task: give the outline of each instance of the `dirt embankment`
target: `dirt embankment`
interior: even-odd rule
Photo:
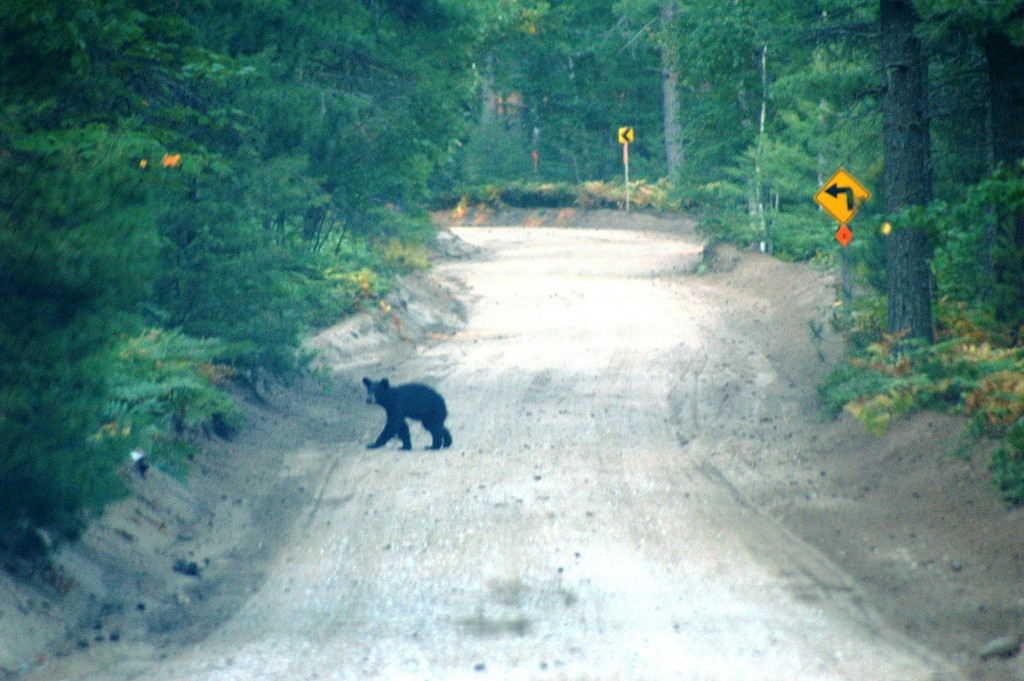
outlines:
[[[990,443],[979,443],[967,458],[954,454],[967,422],[963,418],[924,412],[894,422],[883,437],[872,436],[848,414],[830,422],[821,417],[815,391],[827,368],[842,353],[841,340],[818,324],[823,289],[830,297],[835,286],[830,275],[810,276],[805,267],[788,265],[748,253],[738,253],[733,267],[703,277],[700,285],[721,296],[727,320],[717,342],[732,344],[738,349],[729,369],[734,379],[709,381],[700,393],[701,401],[717,408],[744,409],[743,392],[762,394],[762,411],[750,410],[744,426],[729,432],[708,418],[702,435],[713,442],[709,459],[747,503],[766,513],[818,549],[853,578],[883,617],[911,638],[950,656],[969,679],[1023,679],[1024,665],[1019,658],[997,654],[1024,632],[1024,510],[1006,506],[986,469]],[[771,386],[757,386],[758,368],[743,365],[743,353],[764,356],[781,378]]]
[[[126,468],[135,493],[58,554],[54,573],[34,586],[0,574],[0,678],[394,678],[410,673],[451,678],[589,678],[607,669],[611,678],[679,678],[678,669],[700,670],[705,678],[795,678],[868,678],[882,668],[906,678],[1023,679],[1020,657],[980,654],[987,643],[1021,633],[1024,517],[1003,504],[988,480],[981,450],[970,460],[947,455],[963,424],[959,419],[926,413],[898,422],[879,439],[845,416],[831,423],[820,418],[814,389],[842,348],[828,328],[834,284],[830,276],[754,254],[723,250],[706,276],[691,274],[700,245],[689,222],[610,212],[551,211],[466,217],[470,223],[616,230],[567,240],[553,233],[442,234],[438,270],[408,279],[383,307],[312,338],[333,378],[267,389],[261,401],[245,395],[248,426],[234,441],[210,441],[186,485],[153,469],[144,478]],[[455,447],[442,453],[364,453],[383,417],[361,401],[361,374],[426,377],[449,396]]]

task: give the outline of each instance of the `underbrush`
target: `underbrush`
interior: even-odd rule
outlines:
[[[884,300],[872,299],[860,302],[839,325],[849,341],[849,360],[835,369],[818,389],[826,411],[833,416],[845,409],[874,433],[882,434],[894,418],[927,408],[967,416],[970,420],[960,448],[983,436],[1001,440],[990,461],[995,481],[1008,501],[1024,505],[1024,347],[998,333],[990,315],[944,299],[938,303],[938,342],[929,346],[915,345],[900,337],[883,334],[885,314]]]
[[[126,445],[145,451],[152,464],[181,477],[186,474],[203,438],[215,435],[227,439],[243,426],[240,410],[228,387],[235,383],[256,391],[263,379],[288,380],[288,376],[305,369],[311,357],[301,355],[297,344],[301,337],[375,304],[390,291],[396,276],[429,267],[429,254],[421,239],[393,239],[375,245],[351,240],[338,246],[330,256],[321,253],[304,264],[287,269],[276,284],[274,307],[287,306],[290,310],[287,334],[271,334],[252,319],[244,333],[235,338],[197,338],[179,329],[152,328],[121,342],[103,427],[96,437],[100,439],[115,437],[125,440]],[[265,361],[270,355],[281,359]]]
[[[513,182],[501,185],[493,184],[466,188],[434,198],[434,208],[463,211],[476,207],[498,209],[506,207],[523,208],[563,208],[571,206],[583,209],[622,208],[626,201],[626,191],[624,183],[614,183],[599,181],[591,181],[576,184],[564,182],[545,183],[533,182]],[[671,186],[664,178],[652,183],[642,179],[630,183],[630,207],[642,210],[674,211],[680,208],[678,201],[674,198]]]

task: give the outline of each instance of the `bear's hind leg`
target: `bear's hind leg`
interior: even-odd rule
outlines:
[[[442,426],[441,429],[441,434],[443,441],[442,446],[446,448],[450,447],[452,443],[452,437],[450,433],[446,428]]]
[[[443,435],[435,426],[429,429],[432,436],[432,442],[429,449],[434,450],[440,449],[442,445]]]
[[[432,442],[428,449],[436,450],[441,448],[450,444],[451,439],[442,423],[432,422],[424,422],[424,428],[430,432],[432,436]]]

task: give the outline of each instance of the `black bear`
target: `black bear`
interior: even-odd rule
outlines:
[[[446,404],[441,395],[428,386],[416,383],[411,383],[392,387],[387,378],[375,382],[365,376],[362,380],[368,391],[367,404],[379,404],[386,409],[387,419],[383,430],[375,442],[367,445],[368,448],[379,448],[397,435],[402,441],[404,450],[411,450],[411,438],[406,418],[419,420],[432,436],[432,443],[429,449],[438,449],[452,445],[452,436],[444,425],[447,414]]]

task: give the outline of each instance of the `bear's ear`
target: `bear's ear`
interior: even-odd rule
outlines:
[[[381,389],[389,389],[389,382],[387,378],[383,378],[378,384]]]
[[[368,388],[372,385],[372,382],[370,378],[366,377],[365,376],[362,380],[363,384]]]

